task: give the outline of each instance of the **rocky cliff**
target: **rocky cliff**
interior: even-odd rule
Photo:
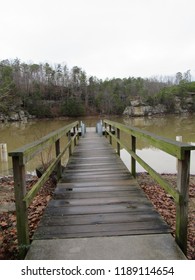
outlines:
[[[165,114],[170,113],[170,108],[167,106],[163,104],[154,105],[154,106],[149,105],[138,98],[137,100],[133,100],[131,101],[131,105],[126,107],[123,113],[124,115],[128,116],[137,117],[142,116],[161,115]],[[171,111],[171,113],[179,114],[182,113],[194,112],[195,110],[195,101],[194,96],[190,96],[184,99],[176,96],[174,98],[174,105]]]

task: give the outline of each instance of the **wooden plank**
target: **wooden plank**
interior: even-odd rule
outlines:
[[[71,198],[51,200],[49,207],[66,207],[84,205],[84,206],[93,205],[93,206],[98,205],[102,205],[119,204],[128,203],[128,205],[132,205],[132,201],[131,197],[133,197],[128,195],[126,196],[117,196],[113,197],[110,193],[110,196],[105,196],[107,197],[102,196],[101,199],[92,197],[88,198],[76,199],[78,198]],[[133,199],[133,203],[137,203],[136,204],[140,203],[144,203],[146,200],[145,196],[140,197],[134,196]]]
[[[116,197],[125,197],[129,196],[133,199],[137,197],[137,192],[133,191],[130,192],[129,190],[124,190],[122,191],[115,191],[111,193],[111,192],[100,191],[96,192],[97,191],[89,192],[83,192],[67,191],[55,192],[54,197],[56,199],[65,199],[63,200],[72,199],[80,199],[87,198],[85,199],[94,198],[109,198],[113,196]],[[140,199],[142,196],[145,200],[145,195],[144,197],[141,193],[140,195]]]
[[[100,237],[119,236],[140,235],[146,235],[157,234],[168,233],[170,232],[166,229],[155,229],[157,228],[151,229],[153,228],[147,230],[147,233],[145,229],[138,229],[132,228],[132,230],[130,231],[111,231],[105,232],[107,231],[101,232],[102,231],[97,231],[86,233],[80,233],[82,232],[76,233],[78,232],[70,233],[63,233],[65,232],[60,233],[56,233],[55,230],[50,233],[43,233],[45,234],[36,232],[34,236],[33,235],[33,239],[38,239],[38,240],[42,239],[46,240],[47,239],[59,239],[78,238],[96,237]]]
[[[72,182],[81,182],[79,181],[84,180],[86,182],[90,182],[94,181],[94,182],[98,180],[99,181],[110,181],[110,174],[101,175],[101,174],[97,176],[91,175],[86,176],[82,176],[74,175],[74,179],[71,175],[67,174],[64,174],[62,178],[63,182],[71,183]],[[114,179],[126,180],[129,179],[128,175],[122,175],[114,174],[113,172],[112,177]]]
[[[62,192],[73,191],[74,189],[74,192],[92,192],[117,191],[130,191],[128,192],[136,191],[138,194],[138,192],[135,185],[130,186],[126,184],[124,184],[118,185],[120,184],[113,185],[108,181],[99,181],[98,183],[96,182],[87,182],[80,184],[80,182],[79,181],[77,185],[76,182],[71,183],[63,184],[58,185],[55,191],[55,193]],[[107,185],[104,183],[108,183]]]
[[[164,226],[154,223],[151,228],[151,222],[147,223],[147,222],[136,223],[132,223],[127,223],[113,224],[109,224],[87,225],[89,226],[84,225],[76,226],[78,225],[72,226],[54,226],[40,227],[36,233],[33,239],[39,239],[44,237],[44,239],[59,238],[57,239],[64,238],[87,237],[101,236],[111,236],[130,235],[134,235],[158,233],[168,233],[169,231],[166,225]]]
[[[148,229],[146,230],[152,230],[156,229],[159,231],[163,229],[167,229],[167,225],[160,225],[157,223],[153,222],[149,221],[150,222],[146,221],[137,223],[135,220],[135,222],[127,223],[121,223],[117,224],[113,223],[109,224],[102,224],[82,225],[70,225],[64,226],[62,225],[58,226],[54,226],[40,227],[40,232],[42,231],[44,234],[47,233],[51,235],[52,231],[55,234],[60,233],[58,234],[65,233],[79,233],[77,232],[84,233],[89,233],[98,232],[96,231],[102,232],[106,231],[106,232],[110,231],[111,232],[116,231],[120,232],[121,231],[127,231],[131,232],[133,229],[134,233],[136,229],[136,231]],[[152,222],[152,226],[151,228],[151,224]]]
[[[57,187],[54,193],[54,197],[56,198],[60,198],[60,196],[71,195],[75,195],[75,196],[91,194],[91,196],[97,195],[96,196],[106,195],[115,196],[119,195],[119,193],[124,195],[137,196],[141,197],[146,195],[138,189],[134,185],[130,186],[123,184],[125,185],[107,185],[103,184],[106,183],[102,181],[103,185],[99,184],[101,183],[100,181],[98,185],[94,183],[94,186],[90,181],[89,184],[76,185],[75,183],[64,184]]]
[[[102,213],[114,213],[112,214],[119,213],[127,213],[127,212],[131,214],[135,212],[139,212],[148,211],[152,208],[150,203],[146,201],[146,202],[140,205],[138,205],[135,203],[127,203],[124,205],[120,204],[112,205],[97,205],[79,206],[59,207],[53,207],[49,204],[45,211],[46,216],[47,215],[74,215],[80,215],[92,213],[91,214],[97,213],[95,214]]]
[[[117,171],[121,173],[125,172],[124,171],[124,168],[116,165],[117,164],[108,164],[103,166],[100,164],[96,166],[92,165],[91,166],[89,165],[83,167],[82,165],[72,166],[68,166],[68,168],[66,168],[66,174],[74,173],[75,175],[75,166],[77,169],[77,173],[87,173],[85,172],[94,173],[92,172],[99,173],[113,172]]]
[[[103,168],[95,169],[90,169],[90,168],[82,170],[78,168],[77,167],[77,172],[75,175],[75,171],[73,168],[72,170],[68,169],[66,171],[64,174],[64,175],[68,175],[67,174],[75,177],[76,176],[96,176],[106,174],[119,174],[119,175],[123,174],[128,175],[129,179],[130,177],[129,173],[128,171],[123,169],[124,168],[118,168],[115,166],[114,168],[110,168],[102,169]]]
[[[78,166],[76,165],[93,164],[93,165],[100,164],[113,164],[113,162],[117,163],[117,161],[114,156],[112,159],[112,157],[108,158],[109,157],[104,157],[104,159],[97,158],[97,157],[86,158],[82,157],[84,158],[78,158],[78,159],[76,158],[72,159],[71,157],[70,163],[70,167],[72,163],[74,165]]]
[[[91,168],[96,169],[102,169],[115,168],[113,167],[120,169],[126,170],[126,168],[124,168],[124,165],[118,161],[117,160],[116,158],[110,158],[109,160],[93,159],[89,160],[89,158],[87,159],[82,160],[84,161],[79,160],[76,162],[70,162],[67,167],[66,169],[69,170],[70,168],[70,170],[74,167],[80,169],[87,169],[91,167]]]
[[[121,180],[116,180],[111,182],[109,181],[104,181],[86,182],[81,182],[64,183],[62,180],[59,184],[58,182],[57,189],[58,187],[62,188],[71,187],[77,188],[90,187],[90,188],[95,187],[106,187],[117,188],[125,186],[128,190],[129,187],[130,189],[134,187],[140,189],[141,191],[141,189],[138,185],[135,179],[131,178],[133,179]]]
[[[141,216],[140,214],[129,215],[129,213],[115,213],[115,215],[111,214],[113,213],[95,214],[78,215],[70,216],[45,216],[45,218],[41,220],[39,226],[43,226],[68,225],[77,225],[84,224],[82,225],[95,224],[99,224],[104,223],[108,224],[113,223],[136,222],[143,221],[148,221],[152,220],[154,222],[162,222],[162,221],[158,214],[155,210],[151,210],[150,212],[143,212]],[[167,223],[162,223],[165,224]]]
[[[61,226],[63,225],[58,226],[54,226],[40,227],[40,233],[44,234],[49,234],[49,235],[53,234],[57,236],[63,234],[72,234],[73,237],[75,232],[76,233],[80,233],[84,235],[84,234],[91,233],[93,237],[94,232],[110,232],[110,233],[114,232],[118,232],[119,235],[121,231],[131,232],[131,231],[135,232],[139,232],[141,230],[142,232],[147,230],[150,232],[156,230],[159,232],[162,232],[162,230],[167,230],[166,224],[163,228],[163,226],[158,224],[159,223],[152,223],[153,227],[151,227],[151,221],[149,222],[138,222],[140,223],[134,222],[130,223],[110,224],[103,224],[87,225],[89,226],[83,225],[75,225]]]

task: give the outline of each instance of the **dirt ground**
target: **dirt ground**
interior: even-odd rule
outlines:
[[[14,184],[12,176],[8,177],[0,178],[0,259],[9,260],[14,259],[18,259],[17,241],[15,208],[14,197]],[[167,195],[163,189],[156,183],[155,183],[147,173],[139,173],[137,176],[137,180],[144,191],[152,202],[154,206],[164,219],[171,227],[173,236],[175,235],[175,216],[176,214],[175,205],[171,196]],[[29,208],[29,224],[30,238],[32,238],[33,234],[36,229],[45,208],[52,195],[55,188],[55,182],[50,179],[41,190],[38,194]],[[190,176],[189,197],[189,204],[188,227],[188,244],[187,259],[195,259],[195,176]],[[162,174],[162,176],[176,186],[176,175],[172,174]],[[37,181],[37,177],[29,176],[27,180],[28,189]]]

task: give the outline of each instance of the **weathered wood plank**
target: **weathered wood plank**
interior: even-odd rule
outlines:
[[[128,203],[128,206],[132,204],[132,200],[130,196],[129,195],[125,196],[119,196],[111,197],[111,193],[110,196],[105,196],[107,197],[102,196],[101,199],[92,197],[88,198],[84,198],[80,199],[74,198],[59,199],[53,200],[51,201],[49,206],[52,207],[66,207],[84,205],[84,206],[93,205],[93,206],[98,205],[104,205],[119,204]],[[134,196],[133,199],[133,203],[145,203],[146,199],[144,196],[140,197]]]
[[[105,190],[104,192],[100,191],[86,192],[87,191],[82,192],[68,191],[55,192],[54,197],[56,199],[65,199],[63,200],[71,199],[96,198],[109,198],[113,196],[115,197],[119,197],[130,196],[130,193],[132,199],[137,197],[137,192],[133,191],[130,192],[129,190],[124,190],[122,191],[115,191],[111,193],[108,191],[106,192]],[[140,199],[142,196],[145,200],[145,195],[144,197],[141,193],[140,195]]]
[[[78,215],[70,216],[45,216],[45,218],[41,220],[39,226],[43,226],[68,225],[79,225],[81,224],[86,225],[90,224],[113,223],[136,222],[144,221],[148,221],[152,220],[154,222],[161,222],[161,219],[156,211],[152,210],[147,212],[143,212],[141,216],[140,213],[132,215],[129,215],[129,213],[115,213],[115,215],[111,214],[113,213],[95,214]]]
[[[81,180],[85,180],[87,182],[94,182],[92,181],[96,182],[97,180],[100,181],[110,181],[110,176],[109,174],[94,176],[91,175],[87,176],[77,176],[75,175],[74,179],[68,174],[63,176],[63,182],[69,183],[74,182],[80,182]],[[120,177],[119,178],[118,174],[112,174],[112,178],[114,179],[127,180],[129,178],[128,175],[120,175]]]
[[[141,222],[141,223],[107,224],[90,225],[86,226],[87,225],[79,226],[54,226],[40,227],[40,231],[35,233],[34,239],[45,238],[43,239],[59,238],[57,239],[64,238],[86,237],[103,236],[113,236],[130,235],[134,235],[158,233],[168,233],[169,231],[166,225],[164,227],[152,222],[152,228],[151,226],[151,222],[147,223],[148,222]]]
[[[45,212],[46,215],[74,215],[92,214],[97,213],[95,214],[102,213],[114,213],[112,214],[119,213],[127,213],[127,212],[131,214],[135,212],[141,212],[148,211],[152,208],[150,203],[146,201],[146,202],[139,205],[137,205],[136,201],[135,203],[131,203],[111,205],[95,205],[79,206],[59,207],[53,207],[49,205],[48,206]]]
[[[63,233],[58,234],[55,232],[48,233],[43,235],[41,232],[41,234],[35,233],[34,238],[35,239],[59,239],[78,238],[96,237],[100,237],[119,236],[137,235],[156,234],[161,234],[162,232],[162,230],[152,229],[148,229],[147,234],[146,231],[144,229],[140,230],[136,229],[132,229],[131,231],[110,231],[106,232],[106,231],[101,232],[97,231],[88,233],[72,233],[70,234],[66,232],[66,233],[61,232]],[[168,233],[168,232],[165,228],[163,231],[164,233]]]
[[[79,182],[65,183],[61,181],[62,182],[58,183],[56,190],[59,187],[64,188],[62,187],[66,188],[66,186],[71,186],[75,188],[79,188],[88,187],[92,188],[93,187],[112,187],[117,188],[125,186],[127,188],[135,187],[141,189],[138,185],[135,179],[131,178],[133,179],[121,180],[117,180],[110,182],[112,181],[104,181],[86,182]]]
[[[147,222],[142,222],[136,223],[138,222],[126,223],[121,223],[117,224],[113,223],[114,224],[103,224],[87,225],[89,226],[83,225],[75,225],[61,226],[63,225],[57,226],[51,226],[43,227],[40,229],[40,233],[42,229],[43,234],[47,234],[47,232],[50,236],[52,233],[56,235],[61,235],[62,233],[66,234],[82,233],[82,234],[86,233],[103,232],[116,232],[120,233],[122,231],[127,231],[131,232],[133,229],[133,232],[137,232],[141,230],[144,231],[145,229],[154,231],[155,228],[158,232],[159,232],[165,229],[167,230],[166,224],[163,228],[163,226],[156,223],[152,223],[152,228],[151,225],[151,221]]]

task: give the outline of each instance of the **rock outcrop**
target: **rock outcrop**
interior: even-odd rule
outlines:
[[[9,113],[9,115],[1,114],[0,115],[0,122],[7,122],[12,121],[12,122],[16,121],[20,121],[25,122],[29,119],[31,119],[34,117],[32,116],[27,112],[22,110],[21,110],[17,112],[15,111],[14,113],[14,111]]]
[[[133,117],[157,115],[161,115],[165,114],[170,113],[170,109],[166,106],[164,104],[160,104],[152,106],[145,103],[141,100],[140,99],[136,99],[131,101],[131,105],[126,107],[123,113],[124,115]],[[193,96],[190,96],[184,99],[177,96],[175,96],[174,99],[174,104],[173,109],[171,112],[175,114],[186,113],[195,111],[195,100]]]
[[[126,107],[126,108],[123,113],[125,115],[136,117],[143,116],[149,116],[157,114],[165,114],[167,111],[166,107],[164,105],[160,104],[159,104],[155,106],[150,106],[140,101],[136,100],[131,102],[131,106]]]

